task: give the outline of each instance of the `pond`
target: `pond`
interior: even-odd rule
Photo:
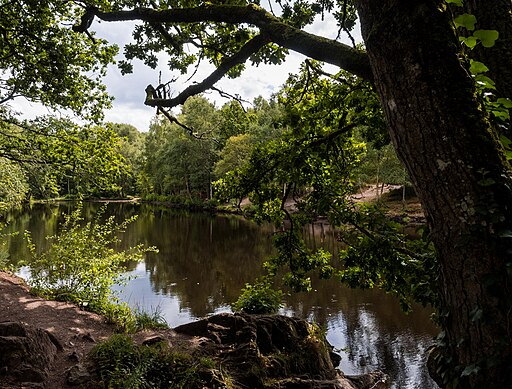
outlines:
[[[107,214],[114,214],[120,221],[135,214],[140,215],[123,235],[123,247],[129,247],[141,243],[158,246],[159,254],[149,253],[144,263],[128,264],[128,273],[136,277],[120,292],[121,298],[132,306],[152,310],[159,309],[170,326],[176,326],[213,313],[230,312],[230,304],[236,300],[241,288],[261,274],[261,262],[272,253],[272,226],[260,226],[236,216],[178,212],[164,207],[130,203],[110,203]],[[326,329],[328,339],[342,357],[339,368],[346,374],[360,374],[380,368],[392,378],[392,389],[436,388],[425,367],[426,351],[438,331],[430,320],[430,311],[419,306],[409,315],[403,314],[395,298],[378,290],[359,290],[346,288],[334,280],[315,280],[313,292],[287,295],[281,313],[301,317],[317,323]],[[5,215],[9,231],[20,231],[21,235],[10,238],[8,245],[11,261],[27,258],[28,252],[22,237],[24,230],[31,231],[33,240],[37,247],[44,247],[45,236],[55,234],[63,219],[62,214],[73,207],[72,203],[47,205],[33,205],[29,208]],[[310,247],[324,247],[334,252],[338,251],[336,240],[327,225],[318,224],[305,230],[305,237]],[[95,202],[84,205],[85,217],[92,217],[100,205]]]

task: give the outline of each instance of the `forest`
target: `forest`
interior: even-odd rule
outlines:
[[[511,180],[512,138],[509,111],[512,107],[512,3],[507,0],[401,0],[277,1],[264,4],[241,1],[92,0],[58,1],[3,0],[0,4],[0,202],[5,209],[35,200],[62,199],[132,198],[193,207],[237,206],[246,197],[252,203],[247,217],[287,227],[274,237],[277,254],[264,263],[268,278],[281,277],[292,290],[310,290],[312,272],[323,278],[336,278],[352,287],[379,288],[397,295],[405,311],[415,302],[431,306],[441,331],[431,358],[430,374],[441,388],[507,388],[512,384],[512,340],[509,323],[512,310],[512,184]],[[170,89],[173,79],[146,86],[144,104],[155,109],[155,116],[148,130],[121,123],[105,123],[104,112],[116,96],[109,96],[103,81],[108,67],[116,63],[120,74],[132,74],[136,60],[156,69],[161,55],[175,73],[193,72],[205,60],[215,69],[204,80],[191,83],[176,93]],[[298,73],[290,76],[273,96],[257,97],[251,103],[214,86],[222,78],[241,78],[251,65],[273,64],[278,70],[291,50],[306,56]],[[414,188],[427,221],[416,240],[407,239],[402,230],[408,218],[389,218],[378,204],[355,204],[354,196],[368,186],[383,188],[387,184]],[[339,230],[345,249],[340,257],[342,266],[333,266],[328,252],[306,248],[300,232],[302,227],[321,215]],[[94,32],[94,21],[114,25],[132,23],[132,40],[122,50]],[[28,120],[10,105],[19,97],[43,105],[55,113]],[[326,37],[307,30],[315,21],[331,16],[339,30]],[[234,98],[219,107],[206,98],[209,89]],[[355,42],[353,32],[361,29],[362,43]],[[293,213],[285,205],[290,198],[297,204]],[[337,72],[325,71],[324,64],[336,66]],[[353,44],[341,43],[342,34]],[[258,287],[268,288],[266,279]]]
[[[5,122],[3,135],[2,182],[1,203],[5,207],[17,206],[29,201],[67,199],[115,199],[138,198],[150,201],[168,202],[177,205],[207,206],[216,202],[215,194],[222,181],[228,179],[229,173],[241,169],[254,151],[269,149],[281,142],[289,142],[299,135],[293,135],[291,117],[298,113],[285,111],[289,109],[323,109],[322,115],[327,114],[330,107],[303,107],[285,96],[286,86],[279,96],[274,96],[270,102],[259,96],[248,110],[238,102],[227,103],[219,108],[202,96],[192,97],[186,102],[177,118],[179,124],[171,122],[164,116],[155,116],[148,131],[140,131],[131,125],[110,123],[103,125],[80,126],[68,119],[46,118],[40,122],[29,123]],[[410,185],[406,173],[384,133],[382,117],[378,117],[381,128],[376,128],[382,139],[366,138],[368,125],[361,123],[355,132],[349,134],[346,149],[350,154],[352,191],[360,190],[370,185]],[[339,120],[339,112],[327,120]],[[316,104],[309,98],[308,104]],[[284,179],[278,185],[287,184]],[[14,138],[19,145],[13,146]],[[366,93],[371,93],[368,86]]]

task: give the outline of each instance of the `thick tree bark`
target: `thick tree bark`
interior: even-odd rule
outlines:
[[[362,30],[374,76],[393,142],[401,159],[407,167],[426,214],[439,260],[440,322],[445,335],[444,360],[440,362],[445,382],[461,388],[509,388],[512,381],[512,340],[510,327],[512,304],[509,269],[512,262],[512,193],[507,162],[502,158],[488,122],[474,97],[472,80],[457,58],[458,46],[446,14],[440,11],[442,1],[378,0],[358,0],[357,5],[361,20]]]

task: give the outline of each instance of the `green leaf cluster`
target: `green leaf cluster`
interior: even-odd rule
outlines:
[[[78,197],[88,197],[106,195],[118,195],[124,184],[121,178],[130,176],[129,166],[123,154],[121,139],[112,126],[80,126],[67,119],[57,119],[53,117],[42,117],[32,121],[20,121],[6,114],[0,117],[0,151],[20,172],[19,180],[14,180],[14,175],[7,176],[7,169],[5,177],[11,177],[11,185],[24,181],[28,184],[28,191],[18,186],[22,201],[25,194],[38,199],[43,199],[61,196]],[[6,182],[5,189],[10,188]],[[0,114],[8,112],[0,110]]]
[[[103,221],[106,205],[99,211],[94,220],[84,224],[81,215],[82,209],[80,205],[75,211],[65,217],[65,221],[59,234],[47,237],[47,249],[42,252],[31,241],[30,234],[26,233],[29,249],[32,255],[32,259],[26,263],[30,271],[29,284],[35,292],[48,298],[75,303],[85,309],[105,315],[116,321],[125,320],[126,316],[130,316],[127,321],[131,321],[131,313],[125,305],[116,305],[117,301],[115,294],[110,287],[116,284],[123,284],[127,277],[123,276],[123,263],[130,261],[140,262],[148,251],[158,251],[153,247],[146,247],[139,245],[123,251],[116,250],[115,245],[121,241],[119,236],[136,217],[130,218],[121,223],[116,223],[113,216]]]
[[[17,206],[21,205],[26,198],[29,188],[24,172],[19,165],[4,158],[0,158],[0,208],[7,207]]]
[[[263,277],[255,282],[254,284],[246,284],[236,302],[232,304],[232,309],[236,312],[242,312],[252,314],[276,314],[282,305],[282,291],[273,289],[269,277]]]
[[[100,388],[124,388],[128,389],[157,388],[204,388],[205,383],[201,376],[200,372],[206,368],[207,360],[194,358],[190,355],[175,352],[168,346],[162,342],[151,346],[138,346],[127,335],[114,335],[107,341],[96,346],[90,354],[95,367],[98,379],[95,384]]]
[[[70,27],[79,19],[82,9],[77,3],[52,0],[35,1],[27,0],[15,0],[0,2],[0,68],[2,72],[0,79],[0,103],[6,102],[15,96],[23,96],[32,101],[40,102],[51,108],[67,108],[84,117],[94,120],[100,119],[103,115],[102,110],[111,103],[101,79],[105,76],[107,65],[113,62],[118,47],[109,45],[104,40],[73,32]]]

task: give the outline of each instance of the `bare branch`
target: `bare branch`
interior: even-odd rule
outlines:
[[[157,110],[157,113],[162,113],[171,123],[175,123],[176,124],[188,132],[190,136],[191,136],[196,139],[201,140],[210,140],[218,144],[219,142],[218,140],[214,138],[208,137],[207,136],[210,132],[201,133],[197,133],[194,129],[181,122],[167,110],[163,108],[159,107]]]
[[[237,102],[244,111],[245,112],[247,111],[246,110],[243,104],[244,103],[252,104],[249,101],[245,100],[239,95],[233,95],[226,92],[213,86],[209,89],[216,91],[221,96],[225,98],[228,98]]]
[[[1,98],[0,99],[0,106],[8,101],[20,96],[21,95],[16,95],[16,87],[14,87],[12,91],[8,92],[8,93],[5,97]]]
[[[205,79],[201,82],[188,87],[177,96],[175,98],[167,99],[163,99],[151,92],[155,90],[150,84],[146,90],[147,91],[145,104],[154,107],[166,107],[171,108],[182,104],[190,97],[201,93],[210,88],[226,74],[231,69],[235,66],[243,63],[252,55],[268,43],[268,39],[262,35],[258,35],[247,42],[240,50],[232,56],[224,59],[218,68],[214,71]]]

